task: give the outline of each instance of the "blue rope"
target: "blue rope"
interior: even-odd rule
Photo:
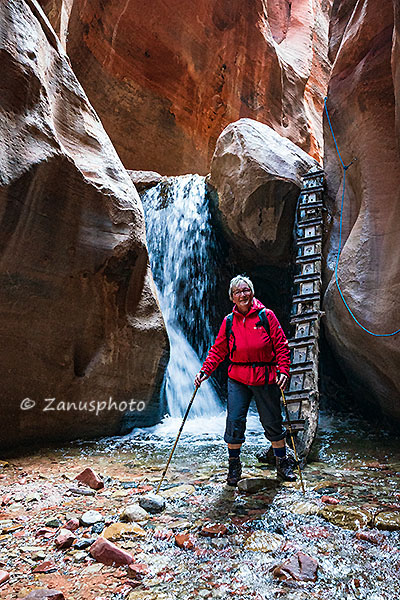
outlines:
[[[342,159],[334,133],[328,112],[327,105],[327,97],[324,100],[324,106],[330,130],[333,138],[337,153],[343,169],[343,176],[342,193],[340,215],[339,245],[336,259],[335,270],[335,279],[338,291],[346,308],[353,319],[359,327],[369,334],[376,337],[388,337],[393,336],[399,333],[400,329],[391,333],[378,334],[369,330],[360,323],[353,313],[345,299],[339,284],[338,277],[338,268],[342,242],[342,233],[343,211],[345,193],[346,173],[347,169],[351,166],[356,159],[354,159],[347,165],[345,165]]]

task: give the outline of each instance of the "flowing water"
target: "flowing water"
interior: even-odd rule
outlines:
[[[146,565],[147,572],[142,579],[127,577],[126,568],[100,565],[85,551],[56,549],[50,532],[45,539],[36,535],[48,519],[58,518],[61,523],[92,508],[101,512],[107,523],[120,520],[124,506],[135,502],[158,483],[193,388],[193,377],[200,367],[199,358],[186,338],[204,334],[203,353],[213,336],[209,318],[214,284],[206,274],[212,273],[217,245],[211,226],[202,177],[187,176],[148,192],[144,199],[152,266],[171,342],[171,360],[168,368],[166,392],[170,416],[156,427],[134,431],[127,436],[91,442],[81,441],[9,459],[9,466],[0,464],[0,568],[11,572],[10,582],[0,585],[0,595],[8,600],[23,597],[35,587],[63,588],[67,600],[186,600],[197,598],[215,598],[309,600],[396,600],[400,595],[400,461],[399,438],[386,431],[373,429],[362,418],[335,410],[322,412],[315,453],[318,459],[304,469],[305,497],[297,484],[275,484],[275,471],[256,462],[255,453],[267,445],[254,410],[249,415],[246,441],[242,453],[244,476],[267,478],[269,487],[254,494],[242,493],[225,485],[227,462],[226,447],[222,439],[224,420],[223,408],[209,380],[201,386],[161,491],[168,498],[166,510],[143,521],[144,535],[123,535],[113,541],[134,556],[135,562]],[[315,581],[277,580],[272,568],[298,556],[301,551],[319,564]],[[90,466],[105,480],[105,489],[89,496],[76,489],[75,474]],[[225,526],[218,537],[204,537],[201,529],[210,523]],[[76,533],[78,540],[95,539],[100,532],[80,527]],[[190,534],[193,547],[188,549],[177,547],[175,535]],[[338,525],[337,506],[347,512],[347,520]],[[44,559],[48,572],[38,574],[34,569]]]

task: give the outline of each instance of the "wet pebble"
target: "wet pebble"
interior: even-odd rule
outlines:
[[[148,494],[139,499],[139,504],[141,508],[150,513],[155,514],[162,512],[166,506],[166,500],[162,496],[154,494]]]
[[[150,516],[147,511],[138,504],[131,504],[126,506],[121,515],[121,520],[124,521],[132,522],[148,520]]]

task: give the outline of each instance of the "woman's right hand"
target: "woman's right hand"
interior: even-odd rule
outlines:
[[[201,383],[207,379],[208,379],[209,376],[204,372],[203,371],[199,371],[195,377],[194,382],[194,383],[196,387],[200,387]]]

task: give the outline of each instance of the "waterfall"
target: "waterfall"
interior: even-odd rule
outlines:
[[[214,333],[210,324],[210,317],[214,293],[217,244],[211,226],[211,220],[205,193],[205,179],[197,175],[188,175],[170,179],[143,193],[142,198],[146,220],[147,241],[152,270],[170,341],[170,359],[166,374],[165,391],[168,410],[172,418],[182,418],[194,389],[193,380],[195,375],[201,368],[199,357],[188,339],[192,340],[203,355],[212,342]],[[210,382],[202,383],[191,410],[190,419],[205,419],[209,426],[212,417],[221,414],[222,406]]]

